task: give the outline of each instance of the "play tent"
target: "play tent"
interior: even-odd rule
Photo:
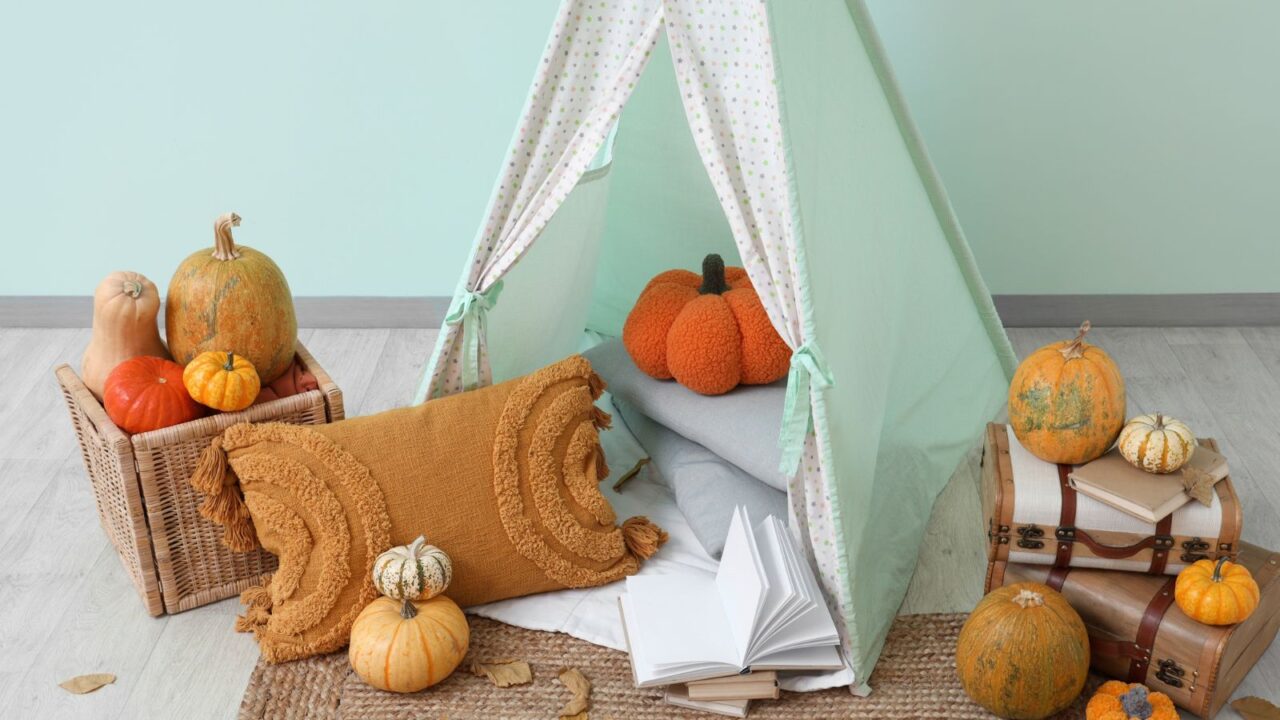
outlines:
[[[780,443],[790,480],[791,527],[807,548],[844,634],[846,657],[860,686],[870,673],[913,573],[919,544],[936,495],[1002,403],[1015,359],[949,203],[906,112],[864,4],[857,0],[563,0],[521,118],[417,398],[437,397],[520,374],[578,350],[586,329],[617,335],[628,310],[649,277],[668,267],[696,268],[706,252],[718,252],[745,265],[774,325],[793,351],[783,424],[777,437],[743,440]]]

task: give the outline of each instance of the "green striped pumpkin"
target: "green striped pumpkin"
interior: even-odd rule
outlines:
[[[408,545],[394,547],[377,556],[372,571],[372,578],[375,588],[382,594],[395,600],[424,601],[443,593],[451,581],[452,573],[451,561],[448,555],[438,547],[426,544],[422,535]]]

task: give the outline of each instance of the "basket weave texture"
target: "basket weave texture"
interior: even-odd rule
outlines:
[[[212,438],[235,423],[271,421],[310,425],[339,421],[345,416],[341,391],[301,343],[297,344],[297,361],[317,379],[318,389],[256,405],[239,412],[217,414],[171,427],[130,436],[115,425],[72,368],[64,364],[55,370],[79,443],[101,523],[149,613],[156,616],[184,611],[238,594],[275,570],[276,558],[260,548],[247,553],[234,553],[221,544],[223,529],[198,514],[203,497],[188,484],[200,455]]]

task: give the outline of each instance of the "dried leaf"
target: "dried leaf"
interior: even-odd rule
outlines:
[[[558,715],[563,720],[588,720],[589,699],[591,688],[590,681],[575,668],[562,669],[559,675],[559,681],[569,689],[573,696],[560,711]]]
[[[1195,468],[1187,467],[1182,469],[1184,490],[1189,496],[1206,506],[1211,506],[1214,493],[1215,478],[1211,474]]]
[[[1249,696],[1232,701],[1229,705],[1247,720],[1280,720],[1280,707],[1264,699],[1254,696]]]
[[[497,687],[506,687],[530,683],[532,679],[531,669],[527,662],[507,658],[485,662],[473,661],[471,671],[474,675],[487,678]]]
[[[95,673],[76,676],[60,683],[59,686],[71,693],[78,694],[85,694],[93,692],[108,684],[116,682],[116,676],[109,673]]]

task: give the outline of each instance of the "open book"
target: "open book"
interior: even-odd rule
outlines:
[[[811,569],[793,543],[784,524],[772,515],[753,527],[745,509],[738,506],[731,521],[720,565],[716,575],[634,576],[627,578],[626,592],[619,597],[636,684],[642,688],[730,675],[750,670],[834,670],[844,667],[838,648],[838,633]]]

